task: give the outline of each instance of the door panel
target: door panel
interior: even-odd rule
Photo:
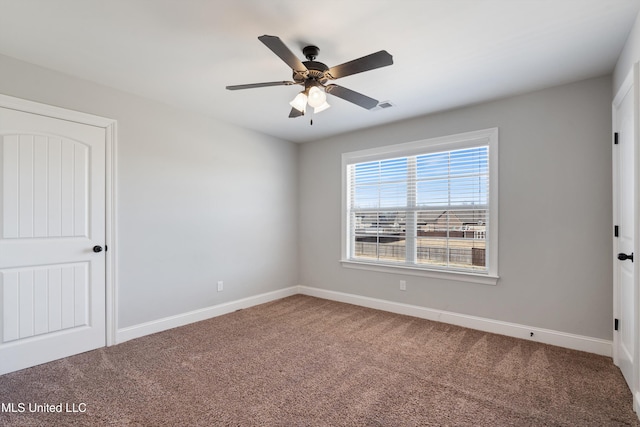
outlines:
[[[0,107],[0,197],[0,310],[0,374],[96,348],[105,345],[105,252],[94,253],[92,249],[95,245],[105,246],[105,162],[106,134],[103,128]]]
[[[89,289],[88,285],[89,263],[83,263],[16,269],[4,269],[1,273],[3,286],[2,290],[3,328],[2,342],[5,343],[34,336],[66,329],[88,325],[88,313],[90,308],[88,304]]]
[[[88,211],[88,166],[89,147],[85,144],[67,139],[25,134],[2,136],[2,144],[4,152],[3,171],[4,202],[3,213],[3,238],[60,237],[87,237]]]

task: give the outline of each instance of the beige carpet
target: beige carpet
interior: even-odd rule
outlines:
[[[461,328],[449,325],[303,296],[296,296],[46,364],[0,377],[0,426],[70,425],[161,426],[634,426],[640,425],[632,409],[631,395],[621,375],[609,358]],[[36,404],[52,408],[79,412],[29,412]]]

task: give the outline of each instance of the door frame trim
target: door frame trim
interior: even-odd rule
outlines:
[[[117,211],[116,207],[117,179],[117,121],[112,119],[23,99],[6,95],[0,93],[0,107],[79,123],[99,127],[105,129],[106,140],[105,151],[105,245],[109,248],[105,253],[105,304],[106,346],[116,345],[116,337],[118,313],[117,304],[117,259],[116,255],[117,247]]]
[[[640,170],[640,67],[639,63],[634,63],[624,81],[618,90],[612,102],[612,123],[611,146],[614,147],[614,136],[617,131],[616,127],[617,119],[616,111],[627,94],[632,91],[633,101],[634,151],[634,166],[633,179],[635,184],[634,197],[634,224],[638,224],[640,180],[639,182]],[[640,274],[640,263],[634,263],[634,300],[635,311],[633,318],[635,332],[633,347],[634,354],[631,392],[633,397],[633,410],[640,415],[640,327],[640,292],[638,285]],[[613,278],[613,318],[617,319],[621,311],[618,303],[619,287],[619,277],[616,265],[619,242],[614,236],[612,240]],[[612,189],[613,221],[617,224],[619,217],[618,207],[619,197],[617,193],[619,178],[618,154],[612,151]],[[618,331],[613,331],[613,361],[615,365],[619,364],[618,348],[620,337]],[[640,253],[640,227],[636,227],[634,231],[634,253]],[[612,329],[614,320],[612,318]]]

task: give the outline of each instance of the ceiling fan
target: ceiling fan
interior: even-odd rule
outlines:
[[[297,85],[304,86],[304,90],[300,92],[290,104],[292,107],[289,118],[304,116],[307,104],[317,113],[330,107],[326,100],[326,93],[336,96],[366,109],[370,110],[378,105],[379,101],[357,92],[335,84],[327,84],[328,81],[394,64],[392,56],[384,50],[335,66],[331,68],[322,63],[315,60],[319,52],[319,48],[315,46],[307,46],[303,48],[303,53],[307,60],[303,62],[276,36],[264,35],[257,38],[287,64],[293,71],[293,81],[279,81],[239,85],[225,86],[229,90],[238,90],[274,86],[284,86]]]

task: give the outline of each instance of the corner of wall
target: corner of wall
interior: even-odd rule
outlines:
[[[640,60],[640,12],[636,17],[634,24],[628,36],[624,46],[620,53],[612,74],[613,74],[613,86],[612,91],[614,95],[617,93],[632,65]]]

